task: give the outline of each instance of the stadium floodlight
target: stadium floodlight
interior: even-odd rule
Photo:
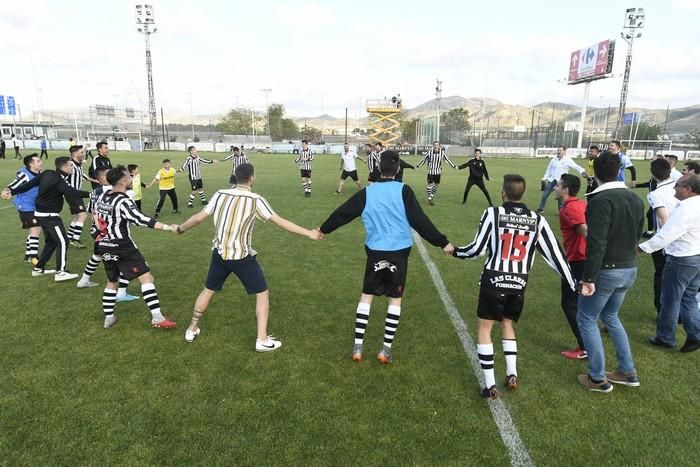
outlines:
[[[631,67],[632,58],[633,42],[635,38],[639,38],[643,35],[639,30],[643,28],[645,24],[645,13],[643,8],[628,8],[625,14],[625,18],[623,27],[624,31],[620,35],[628,44],[626,59],[626,63],[621,92],[620,102],[618,112],[618,116],[615,128],[615,136],[617,139],[619,130],[623,120],[623,116],[625,112],[628,93],[629,80]]]
[[[154,95],[151,52],[150,47],[150,35],[156,32],[153,6],[149,4],[135,4],[137,31],[145,35],[146,60],[147,76],[149,99],[149,112],[150,132],[151,142],[155,144],[155,148],[159,147],[159,143],[157,127],[157,113]]]
[[[442,91],[442,81],[438,79],[436,81],[435,93],[437,104],[436,127],[436,141],[440,142],[440,103]]]

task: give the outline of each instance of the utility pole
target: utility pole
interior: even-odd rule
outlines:
[[[628,44],[625,69],[622,86],[617,120],[614,133],[616,139],[623,120],[628,94],[628,90],[632,58],[633,42],[635,38],[640,38],[642,34],[636,30],[643,28],[645,23],[645,14],[643,8],[630,8],[626,10],[624,25],[623,28],[625,31],[621,32],[621,36]]]
[[[136,4],[136,20],[138,32],[144,34],[145,39],[147,78],[148,82],[149,104],[149,111],[150,129],[152,141],[155,145],[155,147],[159,147],[157,125],[157,113],[155,101],[152,71],[152,63],[150,45],[150,35],[158,31],[154,26],[155,22],[153,10],[153,6],[148,4]]]

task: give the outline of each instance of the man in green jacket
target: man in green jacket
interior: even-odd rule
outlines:
[[[644,230],[644,208],[641,199],[617,179],[620,167],[620,160],[615,154],[605,151],[594,161],[594,171],[599,187],[589,194],[586,218],[588,227],[586,257],[578,304],[577,321],[588,356],[589,363],[588,374],[578,376],[578,382],[588,390],[607,393],[613,390],[612,383],[634,386],[640,386],[632,355],[627,334],[619,318],[618,314],[627,292],[632,287],[637,275],[637,244]],[[618,366],[614,372],[605,373],[605,356],[597,321],[602,319],[615,346]]]

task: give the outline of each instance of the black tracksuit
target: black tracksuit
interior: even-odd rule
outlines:
[[[35,216],[45,235],[45,244],[35,268],[44,269],[46,263],[58,248],[56,259],[57,271],[66,271],[66,256],[68,240],[63,223],[60,217],[60,213],[63,207],[64,196],[79,198],[86,198],[90,196],[89,192],[74,189],[67,184],[60,171],[46,170],[27,183],[23,184],[11,191],[13,195],[25,192],[37,186],[39,190],[35,203]]]
[[[489,177],[485,162],[481,159],[474,158],[463,164],[457,167],[460,169],[469,168],[470,173],[464,193],[462,204],[466,203],[469,192],[474,184],[483,192],[490,206],[493,206],[490,196],[483,181],[484,176],[488,181]]]

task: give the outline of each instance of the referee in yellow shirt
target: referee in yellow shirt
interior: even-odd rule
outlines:
[[[163,166],[157,173],[154,178],[145,188],[150,188],[154,183],[158,182],[159,186],[159,200],[157,204],[154,216],[157,219],[164,204],[166,196],[170,197],[173,209],[172,213],[174,214],[181,213],[178,209],[178,203],[177,194],[175,188],[175,180],[176,170],[171,167],[171,161],[168,159],[163,159]]]

